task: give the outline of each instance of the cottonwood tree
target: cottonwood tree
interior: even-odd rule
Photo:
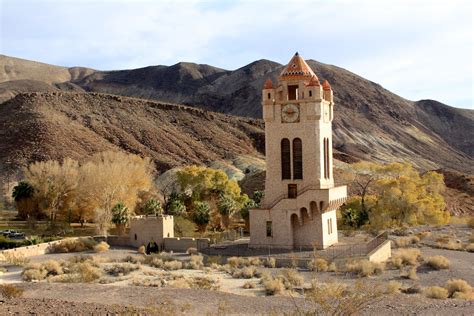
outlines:
[[[67,158],[61,163],[52,160],[41,162],[36,162],[29,165],[24,171],[24,175],[26,180],[35,190],[34,194],[39,206],[40,210],[48,216],[53,225],[59,212],[64,212],[73,207],[76,198],[79,174],[79,166],[77,161]]]
[[[81,166],[78,193],[78,207],[86,214],[93,214],[98,228],[99,233],[106,235],[111,224],[112,216],[112,209],[118,202],[122,202],[128,209],[134,209],[137,202],[139,192],[149,190],[152,185],[152,180],[153,166],[150,159],[140,157],[135,155],[116,152],[104,152],[94,155],[91,159]]]

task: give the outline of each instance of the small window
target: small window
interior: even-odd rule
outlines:
[[[273,237],[272,225],[272,221],[267,221],[266,224],[266,236],[269,237]]]
[[[137,234],[134,234],[134,238],[136,242],[137,239]]]
[[[309,91],[309,97],[312,97],[312,91]]]
[[[298,85],[289,85],[288,88],[288,100],[297,100],[298,98]]]
[[[327,220],[328,226],[328,234],[332,234],[333,231],[332,226],[332,218],[331,218]]]
[[[268,99],[271,99],[271,93],[268,93]]]
[[[288,184],[288,198],[293,199],[297,198],[297,184]]]

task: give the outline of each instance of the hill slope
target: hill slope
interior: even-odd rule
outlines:
[[[257,149],[262,149],[264,135],[262,122],[247,118],[237,118],[189,107],[102,94],[98,94],[53,92],[54,93],[30,93],[20,94],[0,106],[0,169],[0,173],[15,170],[33,161],[69,157],[80,160],[96,152],[107,150],[123,150],[152,158],[160,171],[185,164],[207,164],[212,161],[230,159],[240,155],[262,156]]]

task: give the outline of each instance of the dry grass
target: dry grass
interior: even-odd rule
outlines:
[[[444,288],[437,286],[433,286],[425,288],[423,292],[425,296],[429,298],[440,299],[446,299],[448,296],[448,291]]]
[[[3,254],[5,261],[10,264],[18,266],[23,266],[29,263],[29,258],[28,258],[23,255],[19,253],[18,253],[7,252]]]
[[[198,250],[194,247],[191,247],[187,249],[186,252],[189,255],[197,255],[199,254]]]
[[[282,278],[286,288],[290,288],[294,286],[300,286],[304,283],[304,278],[295,270],[286,268],[281,271],[278,277]]]
[[[308,262],[308,269],[311,271],[324,272],[328,270],[328,263],[325,259],[319,258],[315,258],[317,259],[313,259]]]
[[[333,272],[337,272],[338,268],[337,270],[337,266],[335,262],[331,262],[328,267],[328,271]]]
[[[465,250],[469,252],[474,252],[474,243],[470,242],[472,243],[470,243],[465,246]]]
[[[412,266],[409,270],[405,271],[401,270],[400,273],[400,277],[412,280],[419,280],[419,278],[417,275],[417,268],[415,265],[413,268]]]
[[[139,270],[140,268],[141,267],[137,264],[127,263],[117,263],[113,265],[105,268],[104,271],[108,274],[117,277],[127,275],[131,273],[133,271]]]
[[[0,284],[0,296],[8,299],[20,297],[23,295],[24,290],[15,286],[11,284]]]
[[[89,237],[85,237],[83,238],[67,238],[60,241],[51,245],[48,249],[48,253],[61,253],[80,252],[88,250],[92,250],[97,243],[96,241]]]
[[[260,266],[263,264],[262,263],[258,257],[231,257],[227,259],[227,263],[233,268],[240,268],[252,266]]]
[[[285,289],[285,286],[283,282],[280,278],[273,278],[269,277],[271,278],[262,279],[263,281],[262,283],[264,287],[266,295],[275,295],[283,293]]]
[[[437,244],[436,244],[438,248],[452,250],[464,250],[463,244],[454,240],[450,239],[446,240],[443,239],[443,240],[437,242]]]
[[[390,294],[399,293],[402,287],[402,283],[395,281],[394,282],[393,280],[389,282],[387,286],[386,293]]]
[[[172,261],[168,261],[164,262],[163,267],[164,270],[178,270],[183,268],[183,265],[181,261],[173,260]]]
[[[204,267],[203,260],[203,256],[199,255],[191,255],[189,261],[185,262],[184,266],[186,269],[190,269],[197,270],[201,269]]]
[[[231,274],[233,278],[237,278],[238,279],[242,278],[247,279],[259,276],[259,274],[256,269],[255,267],[251,266],[247,267],[246,267],[239,269],[237,269],[233,270],[232,274]]]
[[[425,264],[433,269],[438,270],[445,269],[449,269],[450,265],[450,261],[445,257],[440,255],[436,255],[436,256],[429,257],[425,260]]]
[[[94,246],[93,248],[96,253],[101,253],[105,252],[109,250],[110,246],[109,244],[103,241],[101,241],[101,242]]]
[[[385,269],[385,265],[382,263],[378,263],[372,262],[368,260],[362,260],[358,261],[350,262],[346,263],[345,268],[346,272],[349,272],[357,275],[361,277],[365,277],[374,275],[378,275],[382,273]]]
[[[392,260],[391,261],[393,266],[397,267],[395,268],[400,268],[405,265],[416,265],[420,256],[421,255],[420,250],[412,248],[403,248],[405,249],[400,249],[392,256]]]
[[[242,287],[245,289],[254,289],[256,287],[256,283],[251,281],[247,281],[247,283],[246,281]]]
[[[474,228],[474,216],[472,216],[468,219],[467,224],[469,228]]]
[[[421,240],[425,239],[426,238],[431,236],[432,234],[431,232],[427,231],[422,231],[424,232],[420,232],[415,235]]]
[[[137,252],[141,254],[145,254],[146,250],[145,246],[143,245],[142,245],[138,247]]]
[[[417,236],[407,236],[405,237],[400,237],[398,238],[394,241],[397,248],[403,248],[411,246],[416,245],[420,242],[420,238]]]
[[[265,259],[263,263],[264,267],[269,268],[275,268],[276,266],[276,259],[272,257],[269,257]]]
[[[456,293],[462,293],[466,295],[472,293],[472,287],[465,280],[459,279],[452,279],[448,281],[447,282],[445,286],[448,292],[449,296],[449,297],[453,297]]]

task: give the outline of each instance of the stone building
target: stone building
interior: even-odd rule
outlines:
[[[334,112],[333,92],[328,81],[320,84],[319,79],[303,58],[296,53],[281,73],[275,85],[270,78],[265,82],[262,93],[263,118],[265,122],[266,150],[266,166],[265,196],[261,208],[250,210],[250,247],[295,248],[325,248],[338,242],[336,216],[336,209],[345,201],[347,194],[346,186],[334,187],[332,149],[332,123]]]
[[[148,244],[152,239],[163,248],[165,238],[174,238],[174,223],[173,216],[167,215],[161,215],[159,216],[140,216],[132,217],[130,221],[129,242],[129,246],[137,247]]]

